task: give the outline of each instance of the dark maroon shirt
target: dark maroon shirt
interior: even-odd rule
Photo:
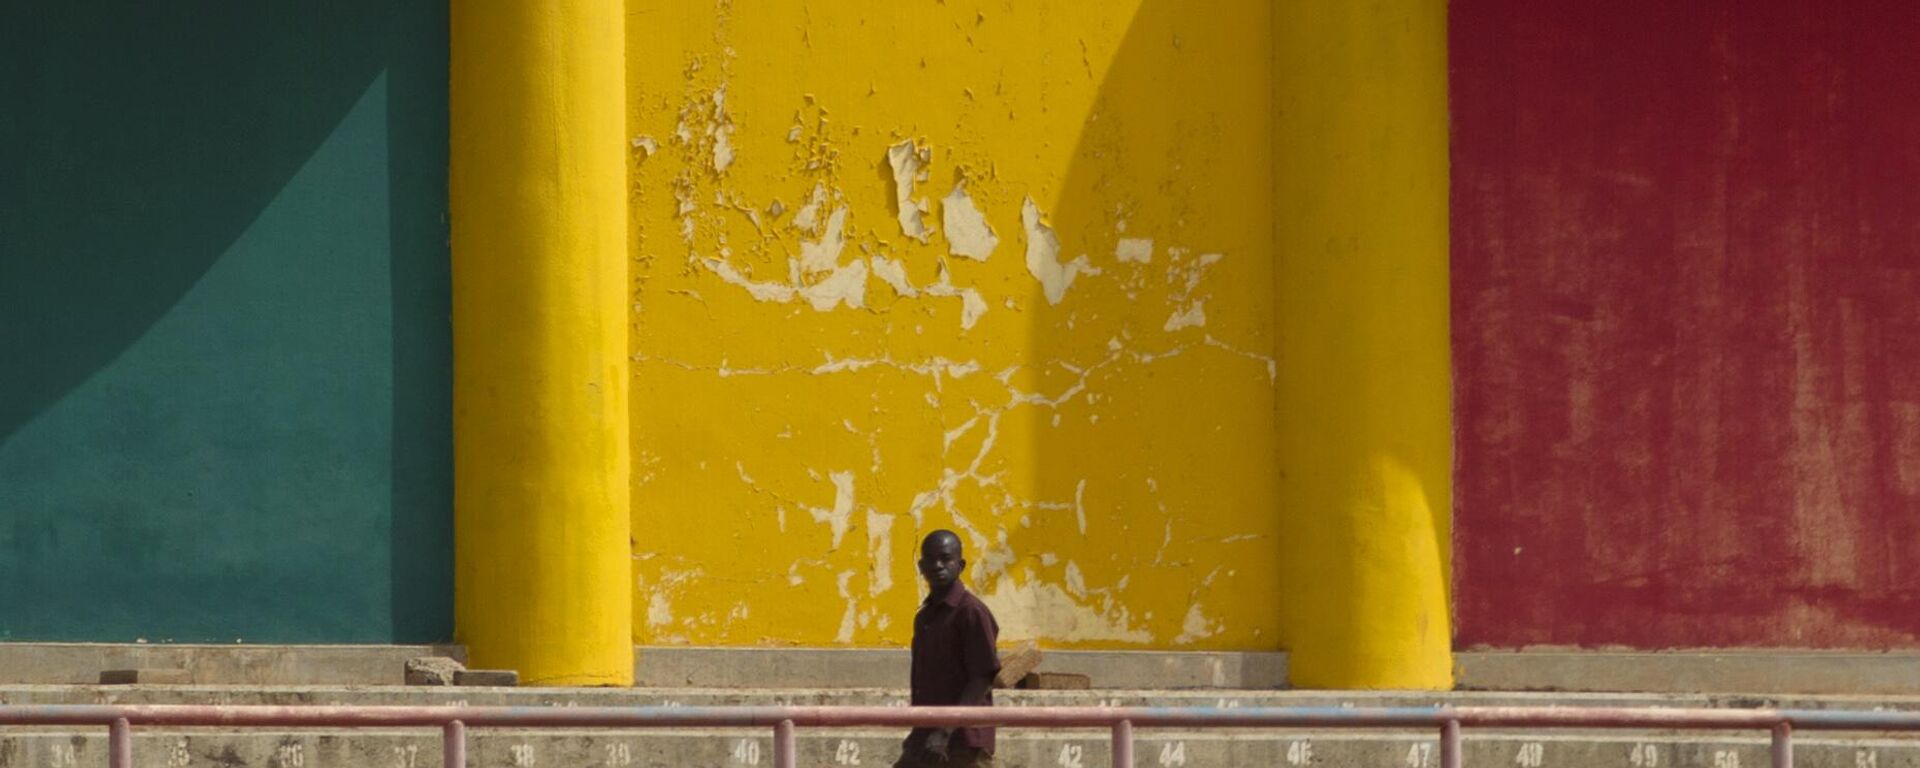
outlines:
[[[968,679],[982,676],[990,678],[999,671],[999,661],[996,648],[998,628],[991,611],[957,581],[944,597],[936,600],[929,596],[915,616],[911,656],[911,703],[916,706],[958,706]],[[973,747],[993,753],[996,733],[994,728],[967,728],[957,731],[952,744]],[[929,729],[915,729],[908,738],[916,743],[925,738]],[[992,705],[991,683],[985,693],[984,705]]]

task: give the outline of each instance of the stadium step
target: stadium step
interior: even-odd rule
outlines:
[[[174,768],[437,768],[442,754],[438,733],[420,730],[307,731],[261,730],[230,731],[137,729],[134,735],[134,765]],[[498,731],[477,729],[469,733],[468,764],[477,768],[753,768],[771,765],[771,737],[766,730]],[[1284,766],[1288,768],[1438,768],[1437,739],[1425,733],[1352,731],[1142,731],[1136,731],[1136,765],[1169,768],[1228,766]],[[1531,733],[1467,731],[1462,747],[1466,766],[1482,768],[1764,768],[1769,765],[1766,738],[1750,734],[1604,733]],[[0,735],[0,765],[9,768],[75,768],[107,765],[104,729],[10,729]],[[1109,742],[1104,731],[1002,731],[997,763],[1010,768],[1092,768],[1109,765]],[[1794,764],[1800,768],[1910,768],[1920,765],[1920,741],[1894,737],[1796,737]],[[802,729],[798,732],[799,766],[888,766],[898,754],[902,733],[892,731]]]
[[[0,686],[0,704],[259,704],[547,706],[898,705],[905,699],[901,690],[770,690],[149,686]],[[997,695],[1002,706],[1072,705],[1193,706],[1644,706],[1920,709],[1920,698],[1822,696],[1786,698],[1467,692],[1456,693],[1255,691],[1003,691]],[[135,766],[177,768],[430,768],[440,765],[439,733],[428,729],[315,730],[135,729]],[[771,765],[771,732],[765,729],[578,730],[474,729],[469,734],[469,765],[479,768],[625,768],[680,767],[752,768]],[[1433,733],[1369,730],[1141,730],[1136,731],[1136,765],[1152,767],[1273,766],[1288,768],[1438,768],[1437,737]],[[1755,732],[1634,732],[1467,730],[1464,763],[1472,768],[1767,768],[1766,735]],[[0,768],[77,768],[106,765],[105,729],[0,727]],[[1795,736],[1797,768],[1920,768],[1920,739],[1880,734],[1808,734]],[[1011,767],[1086,768],[1109,765],[1109,741],[1105,730],[1002,730],[998,764]],[[902,733],[894,729],[799,729],[801,766],[888,766],[897,755]]]

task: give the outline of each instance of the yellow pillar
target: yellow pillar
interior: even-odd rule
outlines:
[[[451,7],[450,198],[453,263],[456,633],[477,667],[518,669],[526,682],[550,685],[629,685],[632,681],[628,419],[626,218],[624,132],[624,12],[622,0],[453,0]]]
[[[1451,473],[1448,268],[1448,158],[1445,0],[1275,2],[1277,300],[1281,501],[1286,533],[1284,610],[1294,685],[1312,688],[1446,688],[1452,685],[1448,591]]]

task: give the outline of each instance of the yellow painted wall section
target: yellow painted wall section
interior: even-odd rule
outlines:
[[[1276,3],[1274,23],[1276,215],[1281,507],[1286,621],[1293,684],[1300,687],[1443,688],[1452,685],[1447,597],[1451,486],[1447,199],[1446,8],[1443,0],[1361,3],[1339,0]]]
[[[1275,474],[1271,28],[1268,0],[1228,0],[1200,5],[1172,0],[848,0],[832,3],[634,2],[628,5],[628,126],[632,182],[635,633],[640,644],[903,646],[923,590],[913,566],[918,538],[939,526],[957,529],[968,549],[969,583],[997,613],[1006,639],[1082,648],[1278,649],[1281,553]]]
[[[623,685],[632,683],[627,328],[630,319],[626,240],[623,8],[619,0],[508,0],[452,3],[450,177],[453,257],[456,567],[456,633],[476,667],[516,668],[529,683],[556,685]]]

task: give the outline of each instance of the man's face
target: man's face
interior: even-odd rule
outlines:
[[[930,586],[937,589],[947,587],[954,583],[964,569],[965,562],[960,555],[960,548],[957,540],[945,538],[929,539],[923,544],[919,564],[920,573]]]

